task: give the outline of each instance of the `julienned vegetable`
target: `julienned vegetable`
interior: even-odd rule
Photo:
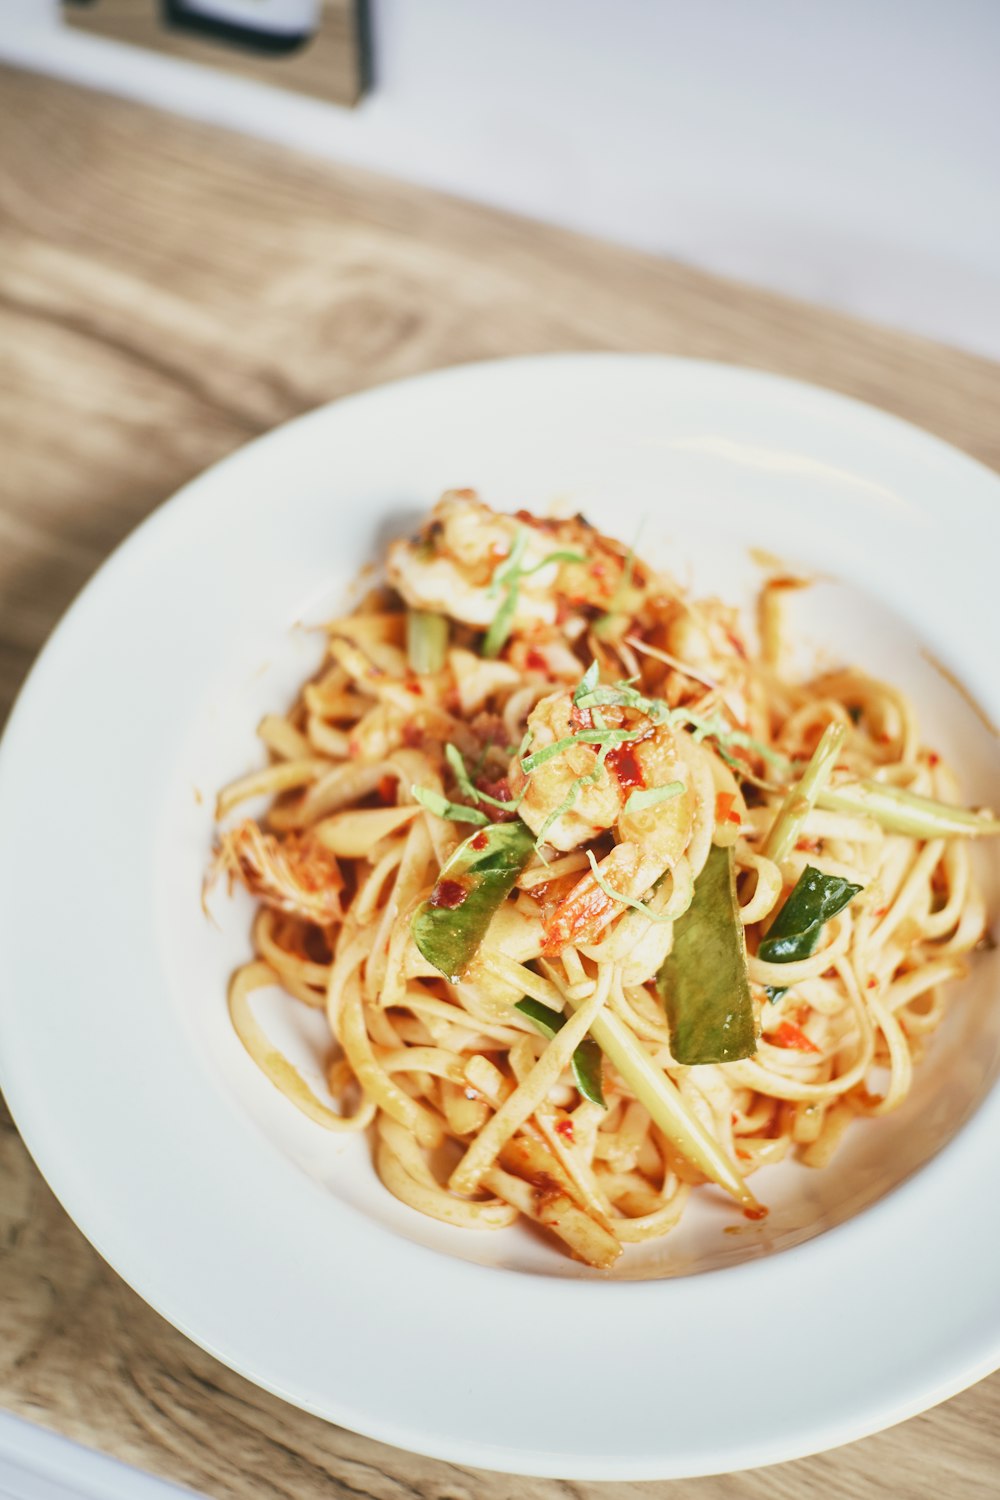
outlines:
[[[710,1180],[721,1187],[753,1214],[758,1211],[757,1201],[736,1167],[688,1106],[670,1077],[653,1061],[638,1039],[616,1015],[605,1008],[591,1022],[590,1033],[622,1079],[678,1151]],[[576,1010],[582,1002],[574,999],[558,985],[570,1007]],[[557,983],[553,967],[543,961],[544,972]]]
[[[827,922],[842,911],[863,888],[838,876],[828,875],[808,865],[799,878],[758,947],[758,958],[770,963],[785,963],[807,958],[815,952],[820,942],[823,928]],[[773,1000],[785,992],[782,988],[768,987],[769,998]]]
[[[763,851],[766,857],[779,864],[786,859],[796,845],[806,819],[829,779],[845,736],[843,724],[831,723],[826,728],[801,778],[787,793],[770,831]]]
[[[695,883],[691,907],[675,922],[672,949],[657,975],[657,986],[664,1003],[671,1036],[671,1051],[678,1064],[693,1065],[728,1062],[752,1056],[756,1049],[756,1028],[747,970],[746,950],[736,893],[732,848],[713,847]]]
[[[578,1088],[583,1097],[606,1109],[602,1085],[602,1060],[600,1048],[591,1038],[586,1038],[574,1051],[571,1064],[574,1077]],[[552,1037],[564,1026],[566,1018],[558,1012],[529,996],[515,1004],[515,1008],[531,1020],[545,1036]]]
[[[535,848],[531,831],[519,821],[485,826],[465,840],[443,865],[431,895],[414,914],[411,929],[417,948],[429,963],[453,983],[461,978],[484,937],[493,916],[510,891]]]
[[[447,617],[441,614],[410,609],[407,613],[406,628],[407,657],[411,670],[418,675],[432,674],[442,670],[445,664],[449,635],[449,623]]]
[[[1000,822],[988,813],[969,810],[922,796],[906,789],[871,780],[850,783],[839,783],[822,791],[817,799],[818,805],[829,810],[866,815],[887,831],[924,839],[1000,834]]]

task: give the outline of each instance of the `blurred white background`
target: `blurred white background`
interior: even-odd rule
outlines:
[[[354,112],[62,30],[55,0],[0,0],[0,56],[319,153],[457,192],[1000,357],[1000,2],[993,0],[847,0],[804,6],[800,0],[384,0],[372,0],[376,88]]]
[[[617,0],[373,0],[375,89],[354,112],[61,30],[55,0],[0,0],[0,56],[297,146],[504,206],[1000,357],[1000,5],[993,0],[849,0],[805,7],[796,0]]]

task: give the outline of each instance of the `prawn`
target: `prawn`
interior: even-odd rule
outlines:
[[[232,879],[239,879],[249,891],[266,905],[323,926],[342,919],[343,913],[340,897],[343,880],[336,858],[309,834],[290,833],[280,839],[263,831],[253,819],[247,819],[221,835],[214,872],[225,871]]]
[[[395,541],[388,550],[387,578],[411,608],[442,613],[478,629],[488,629],[502,603],[494,574],[514,560],[517,565],[517,590],[512,624],[515,631],[559,624],[565,635],[567,614],[584,606],[607,610],[624,573],[629,556],[619,544],[597,532],[581,515],[564,520],[537,518],[524,511],[513,514],[495,512],[471,490],[447,491],[434,507],[429,522],[415,538]]]
[[[563,746],[525,772],[520,754],[512,760],[507,778],[514,797],[520,796],[519,814],[538,837],[564,853],[610,833],[616,841],[610,851],[570,889],[546,920],[542,952],[555,955],[567,946],[592,941],[632,903],[640,901],[666,872],[674,868],[685,852],[694,829],[696,801],[687,761],[679,748],[675,730],[630,707],[605,707],[601,727],[626,732],[630,738],[611,740],[612,748],[573,737],[595,727],[591,713],[576,708],[569,693],[554,693],[539,701],[527,719],[532,755],[558,745]],[[632,792],[676,788],[661,799],[629,805]]]

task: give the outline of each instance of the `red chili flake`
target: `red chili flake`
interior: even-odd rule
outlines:
[[[422,696],[422,688],[418,681],[413,680],[409,680],[404,684],[407,691],[416,696]]]
[[[476,780],[477,790],[498,801],[505,803],[512,801],[512,794],[506,777],[493,780],[481,777]],[[516,817],[516,812],[500,808],[490,811],[494,821],[504,822],[511,821]]]
[[[487,833],[485,829],[481,829],[473,838],[471,842],[471,847],[478,851],[485,849],[489,842]]]
[[[875,976],[870,976],[867,981],[867,987],[870,989],[875,988],[877,984],[877,980]]]
[[[512,800],[510,788],[506,777],[495,779],[481,777],[476,780],[477,790],[499,801],[508,802]]]
[[[358,758],[362,753],[362,748],[359,742],[355,738],[350,738],[348,744],[348,752],[350,759]]]
[[[418,748],[423,744],[424,738],[424,730],[418,725],[412,722],[408,722],[403,725],[402,736],[404,745],[410,748]]]
[[[636,754],[636,746],[632,743],[627,742],[613,748],[606,757],[606,763],[617,778],[623,790],[629,790],[645,787],[645,780],[641,765]]]
[[[607,571],[605,564],[599,561],[595,561],[590,566],[590,574],[596,579],[601,580],[605,578]]]
[[[527,670],[547,673],[549,669],[547,660],[543,654],[534,647],[528,649],[525,659],[525,665]]]
[[[822,977],[826,979],[832,979],[837,977],[837,971],[835,967],[831,967],[822,973]]]
[[[574,1127],[573,1122],[570,1118],[566,1117],[558,1120],[555,1126],[556,1133],[563,1137],[563,1138],[572,1144],[574,1140]]]
[[[437,883],[431,895],[429,904],[434,907],[450,910],[456,909],[463,904],[469,893],[467,888],[459,882],[451,879],[445,879]]]
[[[820,841],[812,838],[805,838],[798,840],[796,847],[798,850],[808,852],[818,852],[820,848]]]
[[[876,919],[880,919],[886,915],[888,910],[888,906],[880,906],[874,910],[873,915]]]
[[[377,793],[380,802],[386,805],[394,803],[396,795],[397,781],[393,776],[387,775],[381,778],[378,784]]]
[[[782,1048],[808,1052],[819,1053],[820,1049],[816,1046],[799,1026],[789,1021],[783,1021],[768,1038],[772,1044]]]
[[[734,808],[735,796],[731,793],[718,793],[716,798],[715,811],[715,819],[716,823],[730,822],[738,826],[741,821],[740,814]]]
[[[876,737],[878,743],[883,744],[887,744],[891,743],[892,737],[887,731],[881,731]]]
[[[726,631],[727,639],[728,639],[734,650],[741,659],[747,660],[747,652],[743,643],[737,635],[731,631]]]
[[[738,1148],[735,1153],[738,1159],[747,1161],[751,1159],[751,1153]]]
[[[941,757],[937,752],[929,751],[927,759],[930,767],[936,767],[940,762]]]
[[[760,1205],[750,1208],[745,1208],[743,1211],[744,1217],[753,1221],[759,1221],[764,1219],[768,1216],[769,1210],[764,1205]]]
[[[731,1112],[730,1122],[732,1126],[735,1126],[737,1122],[739,1117],[736,1112]]]

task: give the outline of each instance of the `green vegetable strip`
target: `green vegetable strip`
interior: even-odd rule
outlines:
[[[591,1034],[634,1095],[646,1108],[651,1117],[679,1152],[709,1179],[725,1190],[742,1206],[756,1208],[756,1200],[736,1168],[686,1104],[671,1079],[657,1067],[627,1026],[605,1007],[591,1024]],[[582,1004],[565,995],[566,1003],[575,1010]],[[546,966],[547,974],[557,983],[550,969]]]
[[[410,790],[415,800],[436,816],[455,822],[486,825],[490,822],[488,816],[478,809],[455,803],[449,801],[439,793],[429,788],[413,785]]]
[[[602,1087],[602,1056],[599,1046],[590,1038],[586,1038],[574,1051],[570,1062],[577,1087],[582,1096],[603,1108],[607,1108]],[[545,1036],[551,1038],[562,1028],[567,1018],[534,999],[527,997],[513,1007],[530,1019]]]
[[[825,924],[845,908],[863,888],[838,876],[829,875],[807,866],[771,924],[767,935],[758,946],[758,957],[769,963],[787,963],[810,957],[818,947]],[[785,993],[785,988],[768,986],[768,999],[775,1000]]]
[[[752,1056],[756,1050],[756,1025],[749,985],[744,937],[736,894],[733,849],[714,847],[696,881],[691,905],[675,923],[672,949],[657,975],[657,988],[663,1000],[671,1035],[671,1052],[679,1063],[690,1066],[728,1062]]]
[[[867,780],[853,783],[840,783],[823,791],[817,799],[818,805],[829,810],[868,816],[887,831],[924,839],[965,836],[988,836],[1000,833],[1000,821],[987,812],[976,812],[931,799],[904,789]]]
[[[763,848],[765,856],[779,864],[788,857],[797,844],[805,821],[830,777],[845,736],[845,726],[832,722],[824,732],[799,782],[788,791]]]
[[[429,900],[422,903],[412,919],[411,932],[422,957],[454,983],[461,978],[484,937],[495,912],[504,901],[535,848],[531,831],[519,821],[492,825],[470,836],[455,850],[442,869]]]
[[[449,624],[445,615],[409,609],[407,613],[406,628],[407,654],[411,670],[419,675],[436,673],[444,668],[449,637]]]

